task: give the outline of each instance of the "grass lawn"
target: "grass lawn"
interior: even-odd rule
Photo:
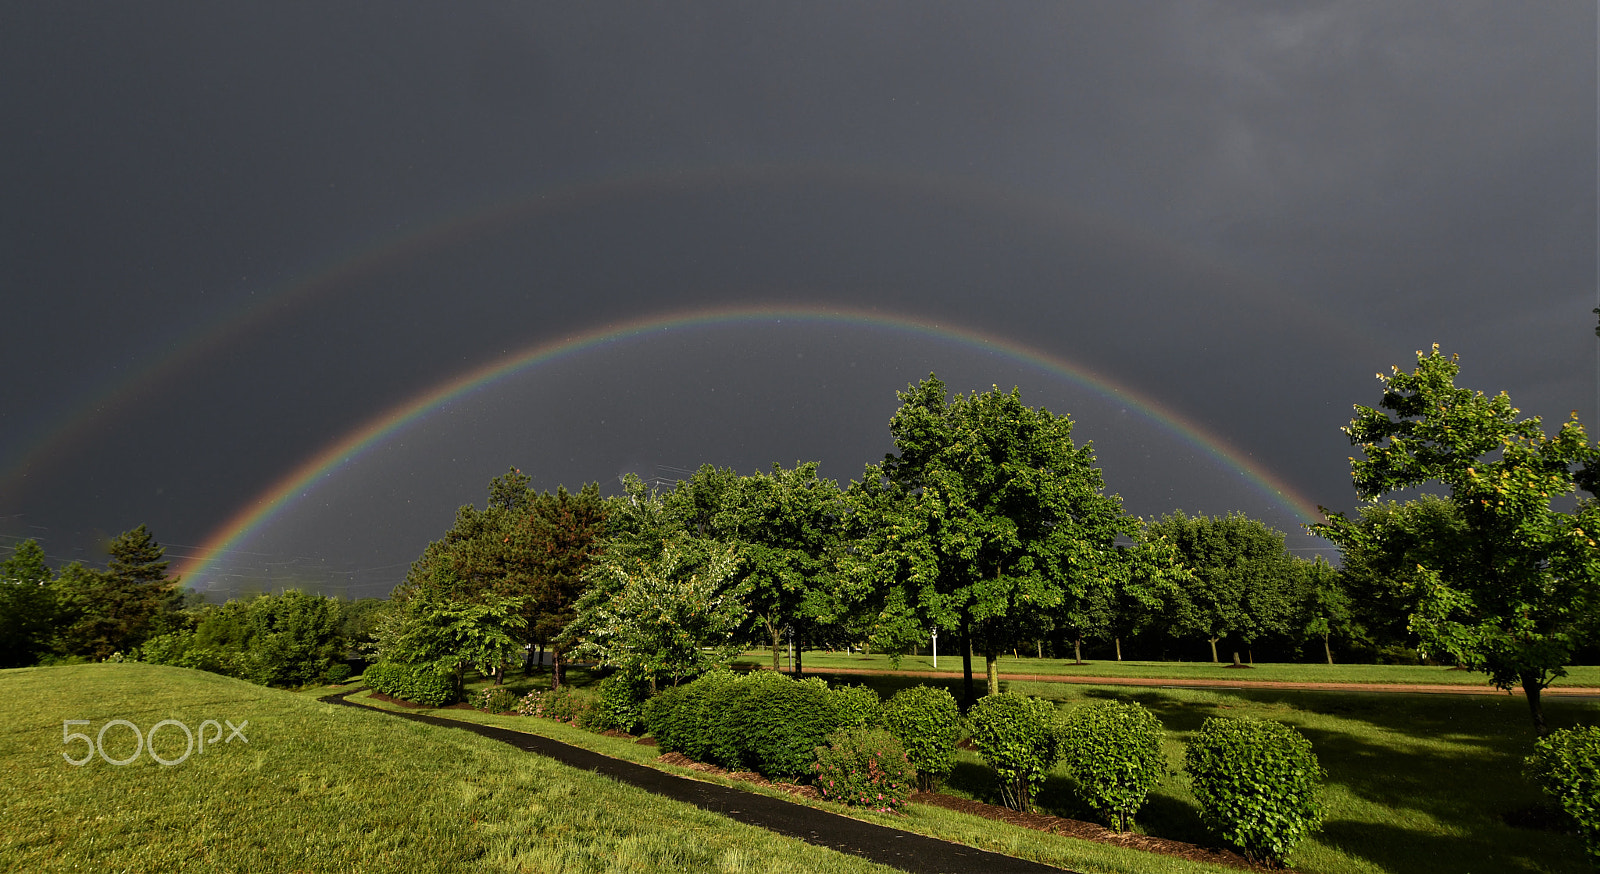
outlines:
[[[766,832],[469,734],[315,702],[312,692],[293,694],[201,672],[137,664],[99,664],[0,671],[0,691],[8,705],[0,717],[0,871],[306,871],[769,872],[778,858],[787,872],[886,872],[893,870]],[[217,743],[168,768],[143,755],[124,767],[97,759],[77,768],[63,760],[63,751],[77,759],[87,749],[81,740],[64,747],[62,721],[90,720],[69,730],[94,736],[109,720],[126,719],[143,731],[172,718],[193,729],[206,719],[246,722],[243,742]],[[171,726],[157,733],[156,750],[167,761],[183,756],[184,732]],[[117,725],[104,735],[110,757],[122,759],[135,749],[131,730]]]
[[[1487,678],[1483,674],[1434,666],[1259,663],[1246,671],[1208,662],[1155,662],[1100,660],[1078,665],[1069,660],[1006,656],[997,662],[1002,673],[1054,676],[1170,679],[1179,682],[1187,680],[1270,681],[1305,683],[1348,683],[1488,686]],[[830,669],[896,670],[925,672],[935,670],[930,655],[902,656],[897,669],[889,656],[806,651],[803,662],[806,672],[824,672]],[[1568,676],[1557,681],[1554,686],[1600,687],[1600,666],[1569,666]],[[960,678],[963,666],[959,653],[941,653],[937,670]],[[770,651],[754,651],[743,654],[735,664],[770,668]],[[983,683],[984,665],[982,657],[974,657],[973,670],[978,683]]]
[[[1525,703],[1520,695],[1475,696],[1121,687],[1014,681],[1011,690],[1053,699],[1065,708],[1096,698],[1136,699],[1157,714],[1168,729],[1167,755],[1172,771],[1181,769],[1183,744],[1209,715],[1247,716],[1292,724],[1310,739],[1329,775],[1324,800],[1327,813],[1324,828],[1292,856],[1297,868],[1310,872],[1589,872],[1580,841],[1575,835],[1508,825],[1504,816],[1530,809],[1542,801],[1537,789],[1520,777],[1521,762],[1535,739]],[[1085,871],[1118,870],[1200,870],[1138,854],[1037,834],[919,805],[908,818],[885,821],[907,829]],[[1202,825],[1185,779],[1174,773],[1150,799],[1138,820],[1139,831],[1201,844],[1215,844]],[[648,764],[656,750],[544,720],[453,710],[441,714],[536,732],[601,752]],[[992,775],[975,754],[963,751],[946,791],[993,803]],[[1545,710],[1552,727],[1600,723],[1600,700],[1546,698]],[[1083,819],[1094,818],[1075,804],[1068,781],[1057,773],[1048,780],[1038,802],[1043,812]],[[902,676],[831,676],[829,682],[869,684],[885,697],[916,683],[939,682],[959,696],[959,678],[941,682]],[[509,684],[520,692],[547,684],[545,676],[516,676]]]

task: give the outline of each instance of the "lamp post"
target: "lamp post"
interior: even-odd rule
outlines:
[[[938,630],[936,626],[931,632],[932,644],[932,665],[934,669],[937,669],[937,658],[938,654],[937,645]]]

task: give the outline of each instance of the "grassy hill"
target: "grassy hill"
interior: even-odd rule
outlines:
[[[315,702],[312,698],[199,672],[137,664],[104,664],[0,671],[0,781],[0,870],[247,871],[539,871],[680,871],[767,872],[780,857],[786,871],[881,872],[892,870],[747,826],[467,734]],[[87,749],[82,740],[63,746],[63,720],[90,720],[69,730],[95,736],[109,720],[126,719],[145,733],[160,720],[177,719],[192,730],[208,719],[243,724],[246,739],[210,745],[175,766],[161,766],[146,753],[124,767],[97,758],[78,768],[65,762],[63,753],[79,759]],[[169,762],[184,755],[185,733],[169,725],[156,733],[156,752]],[[108,756],[124,760],[134,749],[133,731],[116,725],[104,734]]]

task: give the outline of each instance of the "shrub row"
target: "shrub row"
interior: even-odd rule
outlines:
[[[442,706],[453,702],[455,695],[453,679],[439,673],[430,665],[415,666],[381,662],[367,668],[363,676],[365,683],[375,691],[418,704],[433,706]]]
[[[720,669],[706,674],[685,685],[666,690],[646,702],[642,721],[664,751],[676,751],[694,759],[735,770],[753,770],[770,777],[796,778],[813,773],[817,750],[835,730],[883,727],[883,709],[875,692],[864,687],[831,689],[819,679],[794,680],[779,673],[757,671],[742,676]]]
[[[868,808],[882,812],[896,811],[908,802],[916,772],[908,759],[899,739],[888,731],[878,728],[854,728],[837,731],[828,737],[828,746],[815,749],[816,787],[823,798],[851,806]]]
[[[1045,776],[1061,759],[1081,801],[1123,830],[1167,771],[1161,745],[1165,733],[1158,719],[1137,702],[1092,702],[1061,716],[1050,701],[1009,693],[982,698],[970,711],[967,718],[975,749],[996,774],[1003,803],[1026,811]],[[1321,824],[1317,795],[1325,775],[1307,740],[1288,725],[1242,719],[1208,718],[1188,747],[1185,762],[1204,822],[1222,838],[1240,848],[1253,861],[1282,865],[1292,847]]]

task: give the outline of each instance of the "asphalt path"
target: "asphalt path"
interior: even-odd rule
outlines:
[[[322,702],[366,709],[400,718],[467,731],[585,770],[598,773],[663,796],[789,837],[918,874],[1062,874],[1062,869],[874,824],[789,801],[671,774],[657,769],[603,755],[540,736],[424,714],[397,712],[345,700],[352,691],[321,697]]]

